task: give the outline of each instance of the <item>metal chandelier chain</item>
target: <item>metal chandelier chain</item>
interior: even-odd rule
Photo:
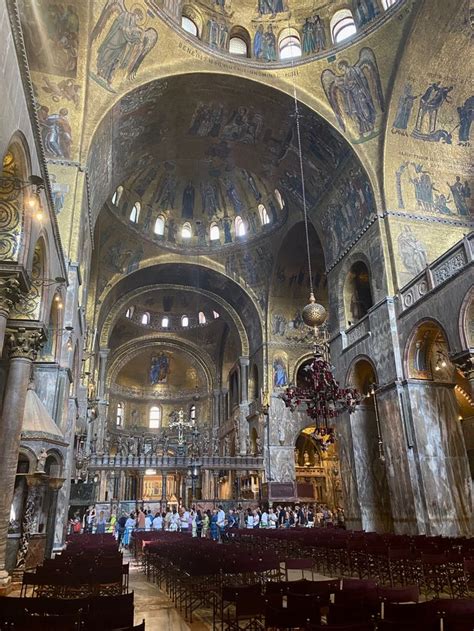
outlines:
[[[296,126],[298,149],[300,172],[301,185],[305,231],[307,258],[309,277],[310,294],[314,295],[310,248],[309,236],[308,217],[306,201],[305,184],[301,139],[300,118],[297,95],[296,88],[294,68],[294,58],[292,55],[291,60],[293,87],[293,92],[295,111]]]

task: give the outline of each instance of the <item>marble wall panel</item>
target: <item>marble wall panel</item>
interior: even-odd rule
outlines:
[[[350,417],[354,455],[355,472],[357,481],[359,502],[361,513],[362,528],[367,531],[388,532],[393,531],[393,525],[385,465],[379,458],[376,420],[374,406],[360,405]]]
[[[473,521],[472,516],[472,484],[462,429],[458,419],[457,407],[452,386],[425,382],[413,382],[408,385],[422,486],[426,498],[427,516],[429,523],[429,534],[449,536],[467,535],[472,534]]]
[[[337,439],[337,446],[339,457],[340,475],[342,484],[343,500],[345,516],[345,521],[347,529],[362,530],[361,509],[359,499],[354,452],[351,423],[349,415],[345,412],[336,423]]]
[[[381,431],[384,453],[386,460],[386,469],[387,479],[390,495],[394,532],[398,534],[416,534],[425,532],[424,515],[424,506],[419,489],[417,472],[413,448],[408,447],[407,432],[404,425],[410,422],[410,419],[405,418],[400,401],[398,388],[392,388],[383,391],[377,396]]]

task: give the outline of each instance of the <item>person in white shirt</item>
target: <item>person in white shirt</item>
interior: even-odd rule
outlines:
[[[273,508],[269,508],[268,523],[268,527],[272,529],[274,529],[277,527],[278,517],[275,512]]]
[[[171,515],[170,521],[169,530],[175,532],[178,530],[180,522],[180,518],[176,508],[174,508]]]
[[[254,528],[258,528],[259,527],[260,519],[260,515],[258,511],[256,509],[253,513],[253,518],[254,516],[253,522],[253,526]]]
[[[153,518],[152,526],[153,530],[159,530],[161,531],[163,527],[163,518],[161,514],[160,513],[156,513],[156,515],[154,519]]]
[[[181,531],[183,531],[188,532],[190,517],[190,512],[186,509],[185,509],[182,514],[180,518],[181,524]]]
[[[260,520],[260,528],[267,528],[268,526],[268,522],[269,516],[266,510],[264,510],[261,515]]]
[[[248,509],[248,512],[246,520],[246,525],[247,529],[253,529],[254,527],[254,516],[251,510],[252,509]]]

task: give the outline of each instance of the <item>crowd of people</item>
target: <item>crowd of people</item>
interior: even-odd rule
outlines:
[[[270,508],[263,506],[245,509],[240,505],[225,511],[222,505],[206,510],[194,505],[190,508],[180,507],[168,507],[166,511],[154,513],[142,506],[128,515],[124,512],[118,517],[113,511],[108,519],[102,509],[98,514],[94,505],[90,506],[81,520],[77,513],[70,523],[71,532],[102,533],[109,532],[115,534],[121,546],[128,547],[133,530],[150,530],[190,533],[195,537],[211,538],[215,541],[222,541],[231,536],[238,529],[270,528],[268,529],[335,526],[344,528],[344,512],[342,508],[338,508],[333,511],[324,505],[297,505],[293,506],[287,505],[280,505]]]

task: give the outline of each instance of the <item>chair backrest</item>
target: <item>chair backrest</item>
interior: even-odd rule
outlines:
[[[457,616],[471,615],[474,621],[474,598],[468,598],[464,599],[458,598],[456,599],[440,599],[436,601],[437,605],[436,609],[440,615],[444,617],[447,615],[452,616],[459,615]]]
[[[419,602],[419,590],[418,586],[414,585],[413,586],[399,587],[380,587],[377,589],[377,593],[380,600],[385,602],[400,603]]]
[[[313,560],[309,558],[300,558],[296,559],[285,559],[285,567],[288,571],[288,569],[307,569],[311,570],[313,567]]]
[[[81,619],[80,613],[75,615],[53,616],[19,616],[15,621],[12,628],[16,631],[80,631]]]
[[[113,596],[102,596],[91,598],[90,601],[89,618],[94,623],[97,628],[105,629],[109,628],[116,629],[131,627],[133,626],[134,608],[134,592]]]
[[[415,622],[419,623],[432,622],[439,620],[436,609],[439,601],[426,601],[428,602],[406,604],[394,603],[388,602],[384,604],[384,619],[392,622],[405,623],[411,623]]]
[[[318,625],[310,627],[312,631],[348,631],[374,631],[374,623],[356,623],[354,624],[344,624],[340,625],[322,626]],[[402,631],[399,627],[396,631]]]
[[[376,581],[368,579],[353,579],[343,578],[341,588],[344,591],[356,590],[360,591],[365,590],[373,590],[377,588],[377,584]]]

